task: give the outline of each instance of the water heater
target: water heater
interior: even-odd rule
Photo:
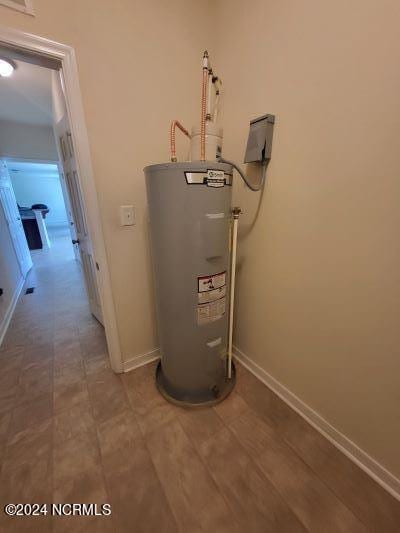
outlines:
[[[158,164],[146,167],[145,171],[149,209],[151,246],[154,271],[161,361],[157,373],[157,383],[161,392],[170,399],[189,404],[213,403],[222,400],[231,390],[234,380],[227,380],[227,355],[230,266],[230,235],[232,184],[232,167],[226,164],[208,161]]]
[[[172,121],[170,128],[171,163],[150,165],[144,169],[147,189],[152,257],[154,272],[158,328],[161,358],[157,369],[156,380],[159,391],[171,402],[192,406],[212,404],[222,400],[229,394],[235,384],[235,370],[232,361],[233,314],[237,226],[240,208],[232,208],[232,189],[233,167],[237,170],[250,188],[256,190],[235,164],[222,159],[222,130],[217,124],[218,106],[221,82],[211,68],[207,52],[203,55],[201,114],[201,126],[192,128],[191,133],[177,120]],[[258,157],[264,163],[265,130],[264,122],[260,122],[251,136],[252,162]],[[177,128],[191,140],[190,161],[177,162],[175,134]]]

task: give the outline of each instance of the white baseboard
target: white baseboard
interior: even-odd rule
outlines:
[[[128,372],[134,369],[157,360],[160,356],[158,347],[153,350],[144,354],[141,354],[134,357],[123,362],[123,373]]]
[[[8,328],[14,312],[18,299],[25,282],[25,278],[21,277],[15,290],[6,313],[2,322],[0,325],[0,347],[2,343]]]
[[[234,357],[253,374],[318,431],[351,460],[355,463],[385,489],[397,499],[400,500],[400,480],[358,446],[334,427],[326,420],[268,373],[253,361],[238,348],[234,346]]]
[[[400,500],[400,480],[396,477],[358,446],[334,427],[320,415],[253,361],[236,346],[234,348],[234,357],[253,374],[318,431],[351,460],[385,489],[397,499]],[[123,363],[123,371],[128,372],[134,369],[159,359],[160,356],[158,347],[150,352],[136,356],[128,360]]]

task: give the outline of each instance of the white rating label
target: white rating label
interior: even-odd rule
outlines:
[[[218,320],[218,319],[222,318],[225,313],[226,307],[226,298],[224,297],[216,301],[207,304],[199,305],[197,311],[197,316],[198,324],[201,325]]]

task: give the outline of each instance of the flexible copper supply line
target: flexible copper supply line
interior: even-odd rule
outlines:
[[[203,71],[202,88],[201,111],[201,118],[200,141],[200,160],[204,162],[206,158],[205,149],[206,120],[207,96],[207,90],[209,73],[208,66],[208,53],[209,52],[205,51],[203,57]]]
[[[171,122],[170,129],[170,143],[171,159],[172,163],[177,161],[176,152],[176,127],[180,129],[190,140],[191,136],[189,133],[178,120],[175,120]]]

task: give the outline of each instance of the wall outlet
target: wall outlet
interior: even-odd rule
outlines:
[[[120,206],[120,220],[121,226],[130,226],[135,225],[135,211],[133,206],[131,205],[123,205],[125,206]]]

